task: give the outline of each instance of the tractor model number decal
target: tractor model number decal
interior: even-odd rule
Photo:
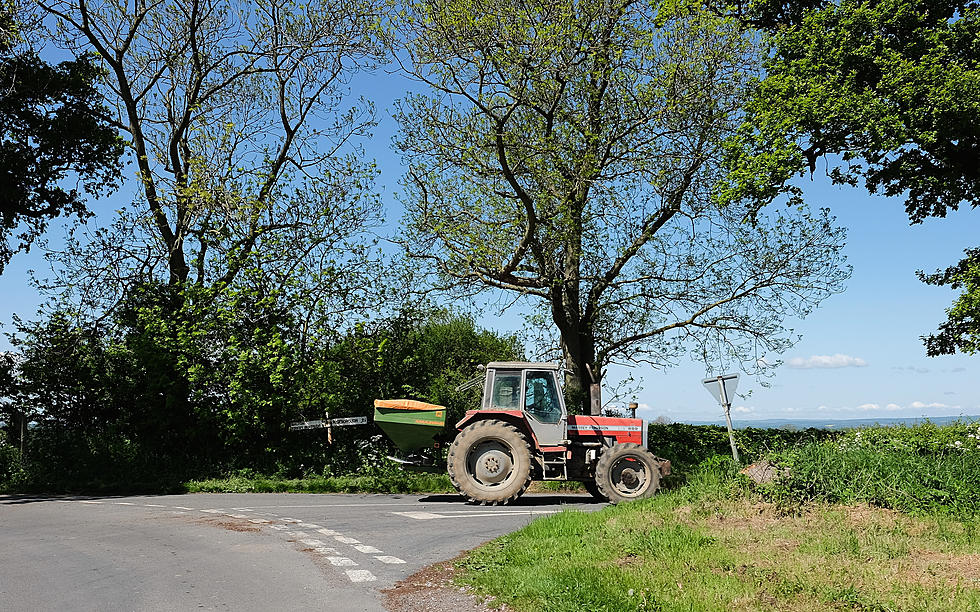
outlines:
[[[568,430],[573,431],[618,431],[637,432],[642,431],[642,426],[603,425],[568,425]]]

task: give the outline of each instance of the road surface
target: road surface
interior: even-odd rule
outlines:
[[[588,497],[525,495],[517,505],[502,507],[468,506],[456,495],[199,494],[172,496],[104,497],[0,497],[0,608],[12,610],[295,610],[382,611],[380,591],[422,568],[521,527],[537,518],[569,508],[592,510],[604,507]]]

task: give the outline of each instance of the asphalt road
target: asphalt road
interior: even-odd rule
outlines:
[[[482,507],[465,505],[459,496],[251,494],[203,494],[176,496],[105,497],[0,497],[0,608],[7,610],[297,610],[382,611],[380,591],[426,566],[445,559],[567,507],[591,510],[603,507],[588,497],[526,495],[514,506]]]

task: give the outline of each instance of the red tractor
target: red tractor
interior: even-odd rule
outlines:
[[[468,411],[456,425],[458,432],[449,447],[446,463],[452,484],[473,504],[507,504],[519,498],[533,481],[580,481],[593,496],[615,503],[649,497],[659,489],[661,477],[670,473],[670,462],[655,456],[647,449],[647,424],[643,419],[576,415],[568,415],[559,383],[560,366],[546,363],[492,362],[486,366],[482,403],[479,409]],[[439,445],[433,440],[444,428],[446,407],[410,400],[376,400],[375,421],[402,450],[416,452]],[[402,464],[420,466],[427,462],[424,454],[415,454]]]

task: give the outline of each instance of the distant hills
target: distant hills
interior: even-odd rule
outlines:
[[[980,422],[980,415],[960,415],[958,416],[888,418],[850,419],[779,419],[741,420],[733,419],[733,426],[737,429],[751,428],[774,429],[804,429],[808,428],[829,429],[848,429],[866,427],[878,425],[882,426],[911,425],[928,421],[939,425],[943,425],[959,421],[970,422]],[[722,419],[713,421],[690,421],[689,424],[702,425],[725,425],[725,421]]]

